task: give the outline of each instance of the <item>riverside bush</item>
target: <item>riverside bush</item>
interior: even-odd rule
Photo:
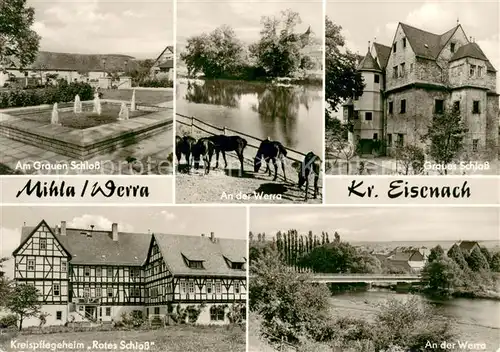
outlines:
[[[81,100],[90,100],[93,96],[93,87],[87,83],[77,82],[68,83],[63,80],[56,86],[52,86],[43,88],[31,89],[19,89],[4,91],[0,92],[0,109],[6,108],[21,107],[34,106],[46,104],[50,104],[73,101],[76,95],[78,94]]]

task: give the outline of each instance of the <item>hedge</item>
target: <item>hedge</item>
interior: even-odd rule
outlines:
[[[161,78],[159,79],[147,79],[140,81],[137,85],[141,87],[156,88],[172,88],[173,86],[173,81],[172,81],[167,78]]]
[[[68,83],[62,80],[57,86],[53,86],[42,88],[21,90],[19,89],[11,90],[0,92],[0,109],[18,107],[35,106],[40,105],[74,101],[75,96],[78,94],[81,100],[92,100],[94,92],[92,86],[87,83],[77,82]]]

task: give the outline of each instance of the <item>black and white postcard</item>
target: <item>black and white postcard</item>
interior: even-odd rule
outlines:
[[[25,1],[5,0],[0,3],[0,174],[80,175],[85,174],[172,175],[173,137],[173,83],[174,77],[173,18],[173,0],[149,2],[131,1],[49,1],[31,0]]]
[[[169,207],[3,207],[0,231],[1,254],[0,281],[0,351],[34,351],[50,349],[57,351],[101,351],[118,350],[141,351],[245,351],[247,272],[246,210],[242,208]]]
[[[176,70],[176,201],[183,203],[321,203],[322,195],[320,174],[322,164],[323,136],[323,5],[321,1],[296,2],[223,0],[225,1],[177,1]]]

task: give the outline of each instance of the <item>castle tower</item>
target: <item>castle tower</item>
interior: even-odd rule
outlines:
[[[361,74],[364,81],[365,87],[362,95],[354,98],[353,105],[354,110],[353,117],[354,126],[353,131],[353,143],[361,143],[361,150],[364,155],[372,152],[374,141],[383,139],[383,111],[382,96],[381,92],[383,87],[383,78],[382,71],[379,65],[372,55],[369,47],[367,53],[358,65],[357,69]]]

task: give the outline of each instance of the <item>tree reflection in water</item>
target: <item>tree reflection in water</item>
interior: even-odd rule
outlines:
[[[207,80],[200,82],[188,81],[184,99],[190,103],[214,105],[235,109],[248,109],[240,106],[242,96],[248,95],[254,102],[249,105],[251,110],[258,115],[260,122],[260,136],[255,136],[262,138],[270,137],[272,139],[281,141],[286,146],[291,147],[298,146],[297,139],[303,137],[309,138],[313,136],[304,136],[297,130],[300,111],[309,112],[313,100],[321,99],[306,86],[277,86],[260,82],[253,82],[218,80]],[[249,115],[242,111],[241,118]],[[250,131],[240,131],[242,132],[251,133]],[[235,125],[231,128],[238,129]],[[202,118],[204,116],[196,116]]]

